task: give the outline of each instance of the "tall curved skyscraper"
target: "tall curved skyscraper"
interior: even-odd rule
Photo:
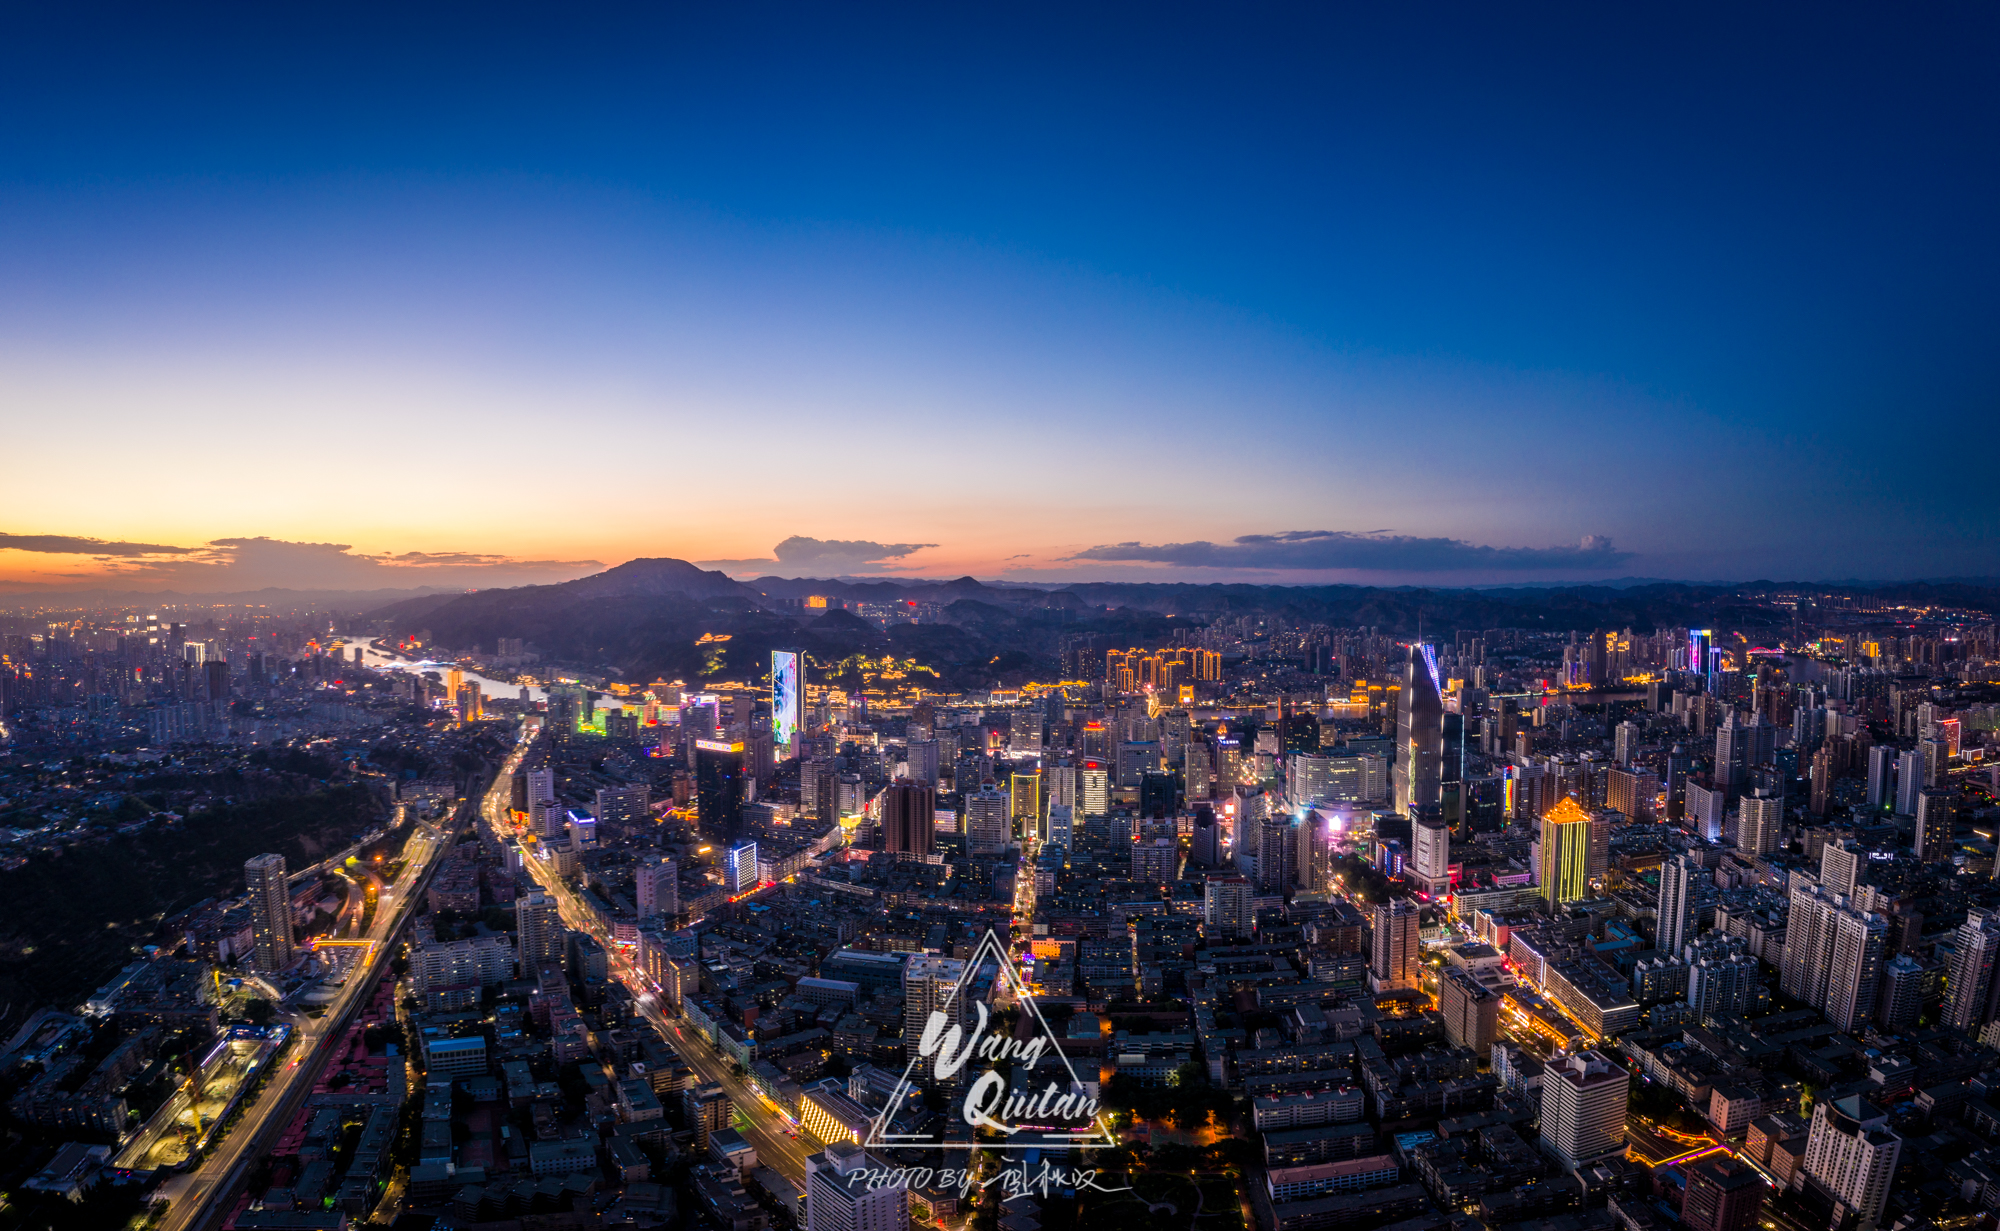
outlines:
[[[1396,807],[1410,814],[1414,809],[1433,807],[1440,803],[1443,705],[1435,672],[1421,647],[1413,645],[1397,704],[1396,758],[1392,776]]]

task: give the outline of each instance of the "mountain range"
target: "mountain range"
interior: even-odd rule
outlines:
[[[856,676],[858,659],[889,656],[924,666],[955,687],[1053,674],[1064,635],[1090,637],[1111,646],[1171,643],[1176,627],[1254,614],[1341,627],[1371,626],[1390,636],[1518,626],[1553,631],[1703,625],[1783,633],[1795,618],[1790,610],[1743,596],[1792,589],[1825,592],[1824,584],[1756,582],[1724,587],[1673,582],[1501,590],[1170,583],[1086,583],[1050,588],[985,583],[975,579],[734,579],[678,559],[644,558],[561,584],[418,596],[372,610],[366,618],[401,635],[429,631],[433,643],[455,650],[492,650],[499,637],[520,638],[555,661],[641,682],[655,678],[761,679],[771,649],[802,649],[826,672]],[[1983,580],[1867,587],[1867,592],[1894,601],[2000,611],[2000,589]],[[938,622],[881,627],[846,610],[803,606],[813,595],[853,604],[918,603],[942,609]]]

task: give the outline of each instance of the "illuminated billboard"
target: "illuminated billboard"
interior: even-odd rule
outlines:
[[[781,748],[789,746],[802,723],[803,688],[800,657],[797,652],[773,651],[771,669],[772,724],[775,743]]]

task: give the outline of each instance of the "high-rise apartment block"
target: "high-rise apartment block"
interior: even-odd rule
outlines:
[[[294,932],[286,863],[282,855],[271,853],[254,857],[245,863],[245,873],[253,931],[253,960],[259,973],[276,973],[290,965],[294,951]]]
[[[517,949],[524,976],[546,964],[563,962],[567,946],[565,932],[556,901],[545,893],[537,891],[518,898],[515,903]]]
[[[1397,898],[1376,905],[1373,914],[1373,938],[1370,971],[1371,986],[1377,991],[1416,987],[1419,974],[1419,911],[1407,899]]]

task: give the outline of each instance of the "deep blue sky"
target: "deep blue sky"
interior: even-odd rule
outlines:
[[[2000,573],[1982,458],[2000,384],[1995,10],[1963,4],[1876,10],[1441,6],[1186,8],[715,6],[699,10],[379,6],[87,9],[50,5],[0,15],[0,369],[0,395],[33,424],[25,446],[54,460],[79,415],[107,425],[115,472],[180,474],[218,455],[248,471],[341,425],[357,433],[524,446],[520,467],[627,509],[561,525],[424,492],[396,500],[360,475],[339,498],[273,477],[201,494],[177,512],[53,485],[0,495],[0,530],[176,542],[246,534],[573,559],[649,554],[754,560],[791,534],[933,549],[903,554],[920,567],[1043,576],[1084,551],[1091,575],[1310,576],[1459,581],[1629,575],[1851,577]],[[1236,536],[1332,531],[1282,555]],[[1594,534],[1614,547],[1548,553]],[[1527,551],[1483,556],[1432,540]]]

